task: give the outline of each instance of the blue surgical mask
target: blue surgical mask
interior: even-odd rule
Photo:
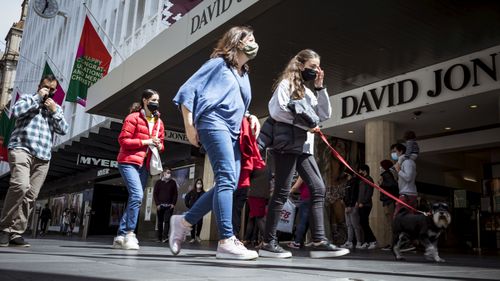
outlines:
[[[398,160],[398,156],[396,152],[392,152],[391,155],[392,160],[397,161]]]

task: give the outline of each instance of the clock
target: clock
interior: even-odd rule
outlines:
[[[44,18],[51,18],[55,17],[58,13],[59,12],[59,8],[58,4],[56,0],[35,0],[34,3],[34,11],[40,16]]]

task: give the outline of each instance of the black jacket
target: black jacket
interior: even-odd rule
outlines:
[[[343,199],[344,202],[346,207],[354,207],[356,202],[357,202],[359,191],[359,181],[355,178],[353,178],[347,182],[345,188],[345,195]]]
[[[190,209],[195,203],[205,192],[204,190],[197,192],[196,189],[194,189],[192,190],[186,194],[184,201],[187,208]]]
[[[304,144],[307,138],[307,131],[291,124],[276,121],[270,117],[269,117],[262,126],[257,142],[258,146],[261,151],[266,148],[270,148],[279,153],[285,153],[302,154]]]
[[[397,182],[394,178],[393,174],[389,171],[385,171],[381,174],[382,178],[382,184],[379,186],[381,187],[388,192],[396,197],[400,196],[399,195],[398,183]],[[383,206],[389,205],[390,203],[394,201],[394,200],[390,198],[386,195],[381,192],[380,193],[380,200],[383,204]]]

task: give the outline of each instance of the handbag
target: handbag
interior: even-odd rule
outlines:
[[[160,154],[157,147],[155,146],[149,146],[150,151],[151,149],[150,169],[150,174],[153,176],[157,175],[163,172],[163,169]],[[158,124],[156,133],[156,137],[158,137],[159,132],[160,124]]]
[[[292,233],[295,219],[296,206],[294,205],[290,199],[287,199],[280,214],[280,219],[277,226],[277,230],[283,232],[288,233]]]

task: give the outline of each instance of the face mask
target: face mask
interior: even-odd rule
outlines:
[[[385,169],[381,167],[379,167],[380,173],[381,175],[384,171],[385,173]]]
[[[399,160],[398,159],[398,156],[396,152],[392,152],[391,155],[391,159],[395,161]]]
[[[147,104],[147,108],[152,112],[153,112],[157,111],[159,107],[159,103],[157,102],[150,102]]]
[[[314,69],[306,68],[305,69],[301,71],[302,79],[303,77],[304,81],[311,81],[316,79],[317,73]]]
[[[170,173],[166,173],[163,175],[163,179],[170,179],[171,178],[171,174]]]
[[[259,45],[255,42],[249,42],[244,46],[242,50],[250,60],[255,58],[257,54],[259,47]]]
[[[202,184],[196,184],[196,187],[197,189],[201,189],[202,188]]]

